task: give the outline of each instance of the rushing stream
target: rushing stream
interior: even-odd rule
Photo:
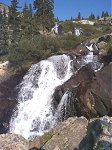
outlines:
[[[64,54],[62,55],[54,56],[50,57],[46,60],[41,61],[37,64],[32,65],[32,66],[28,72],[24,77],[22,82],[19,86],[19,91],[17,99],[18,100],[18,104],[17,108],[15,108],[14,114],[11,119],[10,124],[10,132],[13,132],[17,134],[20,134],[27,139],[31,137],[37,136],[42,134],[51,128],[56,124],[57,120],[57,116],[55,112],[52,104],[53,94],[56,87],[63,84],[65,82],[74,74],[76,70],[74,69],[73,60],[68,56]],[[77,70],[81,68],[81,66],[82,66],[88,63],[92,63],[94,70],[95,70],[102,66],[98,64],[98,58],[94,57],[90,47],[87,48],[91,50],[90,51],[87,55],[82,58],[81,62],[77,62],[82,64],[80,66]],[[61,111],[61,107],[65,104],[67,105],[63,98],[60,103],[58,107],[58,111],[57,112]],[[66,100],[67,94],[64,95],[64,96]]]

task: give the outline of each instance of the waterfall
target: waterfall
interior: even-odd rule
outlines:
[[[83,59],[84,60],[83,64],[88,64],[89,63],[95,72],[96,72],[102,68],[103,67],[103,63],[100,63],[99,60],[98,55],[94,55],[94,51],[98,51],[98,49],[96,45],[94,44],[90,44],[90,46],[86,46],[86,47],[89,51],[88,55],[84,56]]]
[[[60,55],[58,56],[54,56],[42,61],[39,63],[32,66],[28,73],[23,79],[22,83],[20,85],[20,90],[18,96],[18,103],[19,103],[10,122],[10,132],[13,132],[17,134],[20,134],[27,139],[30,137],[43,134],[43,133],[51,128],[52,128],[56,121],[55,116],[53,113],[52,98],[54,91],[57,86],[61,85],[71,77],[73,73],[73,68],[72,61],[69,56],[65,55]]]
[[[46,60],[43,60],[36,64],[32,65],[28,72],[24,77],[23,80],[19,86],[20,91],[19,89],[18,98],[17,96],[18,104],[16,109],[15,107],[14,113],[11,119],[10,124],[10,132],[13,132],[17,134],[20,134],[27,139],[30,138],[41,135],[50,129],[56,124],[61,113],[64,109],[64,114],[69,113],[68,109],[65,108],[70,107],[72,106],[68,104],[68,100],[70,95],[71,94],[66,92],[63,96],[63,97],[56,111],[55,110],[52,100],[53,100],[53,95],[55,90],[57,86],[61,85],[65,82],[78,70],[83,66],[89,63],[90,63],[93,68],[95,71],[101,68],[101,63],[99,63],[97,54],[95,57],[93,54],[93,50],[92,45],[91,45],[87,47],[89,51],[87,55],[82,57],[80,60],[77,60],[76,56],[72,58],[73,59],[75,59],[75,61],[71,60],[70,56],[64,55],[66,54],[55,56],[50,57]],[[79,64],[75,66],[74,62]]]

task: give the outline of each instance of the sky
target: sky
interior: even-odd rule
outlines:
[[[110,15],[111,13],[112,15],[112,0],[54,0],[54,14],[57,19],[57,17],[61,20],[70,19],[71,17],[73,18],[77,17],[79,11],[82,14],[80,15],[84,17],[84,18],[89,16],[91,13],[91,12],[95,14],[97,17],[97,15],[101,15],[102,11],[108,11]],[[27,4],[31,3],[33,4],[33,2],[35,0],[18,0],[19,2],[19,6],[23,6],[26,1]],[[0,2],[4,3],[8,5],[10,5],[10,1],[12,0],[0,0]]]

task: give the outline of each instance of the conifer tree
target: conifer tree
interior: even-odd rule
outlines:
[[[95,16],[92,12],[91,15],[89,17],[90,20],[94,20],[95,18]]]
[[[4,54],[3,55],[7,53],[8,53],[8,39],[9,41],[8,32],[8,19],[6,15],[6,11],[4,7],[3,13],[0,12],[0,54]]]
[[[23,10],[23,17],[27,17],[29,12],[27,4],[25,2]]]
[[[101,18],[105,17],[105,14],[103,10],[102,13]]]
[[[98,20],[100,18],[98,14],[97,17]]]
[[[73,18],[72,15],[70,20],[73,21]]]
[[[28,9],[28,6],[25,2],[24,7],[22,12],[21,25],[21,35],[26,35],[24,36],[28,35],[27,36],[31,35],[32,25],[31,27],[32,23],[32,7],[30,4]]]
[[[19,21],[20,14],[18,10],[19,7],[18,4],[19,3],[18,0],[12,0],[11,3],[9,14],[9,22],[13,25],[15,26],[18,25]]]
[[[33,10],[31,2],[29,5],[29,14],[31,18],[33,14]]]
[[[81,15],[79,11],[78,15],[77,19],[78,18],[79,21],[81,19]]]
[[[9,11],[9,18],[10,30],[14,31],[12,33],[12,37],[11,35],[12,39],[12,42],[14,42],[19,39],[20,25],[21,25],[20,22],[21,22],[20,15],[20,11],[19,13],[18,8],[21,8],[17,5],[19,4],[18,0],[11,0],[11,5]]]
[[[53,23],[54,16],[53,12],[54,8],[54,0],[35,0],[34,3],[34,8],[36,11],[35,12],[35,16],[38,21],[38,23],[42,25],[43,33],[45,29],[45,28],[50,29]]]
[[[104,17],[109,17],[108,11],[106,11],[104,15]]]

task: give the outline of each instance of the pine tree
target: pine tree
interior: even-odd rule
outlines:
[[[8,19],[6,15],[6,12],[5,7],[3,13],[0,12],[0,54],[4,54],[3,55],[7,53],[8,53],[8,42],[9,38],[8,33]]]
[[[30,4],[28,9],[28,7],[26,3],[25,2],[24,7],[22,12],[21,25],[21,33],[22,37],[23,35],[27,36],[25,35],[29,36],[30,35],[31,37],[32,31],[32,7]]]
[[[31,18],[33,15],[33,11],[32,4],[29,4],[29,14]]]
[[[109,17],[108,11],[106,11],[104,15],[104,17]]]
[[[19,4],[18,0],[11,0],[11,5],[9,11],[9,18],[10,30],[14,31],[13,32],[11,38],[12,36],[12,42],[14,42],[19,38],[20,26],[21,25],[20,22],[21,21],[20,18],[20,11],[19,13],[18,8],[21,8],[17,5]]]
[[[59,18],[57,16],[56,21],[59,22]]]
[[[19,3],[18,0],[12,0],[11,3],[9,14],[9,21],[12,25],[16,26],[17,25],[19,20],[20,14],[18,11],[18,7],[19,9],[18,4]]]
[[[98,20],[100,18],[98,14],[97,17]]]
[[[90,20],[94,20],[95,18],[95,16],[92,12],[91,15],[89,17]]]
[[[23,17],[28,17],[29,12],[27,4],[25,2],[23,10]]]
[[[54,0],[35,0],[34,3],[34,9],[36,10],[35,15],[35,16],[39,23],[40,24],[42,25],[42,29],[44,33],[45,29],[45,28],[50,29],[53,23],[54,17],[53,11],[54,9]]]
[[[102,13],[101,18],[105,17],[105,14],[103,10]]]
[[[70,20],[73,21],[73,18],[72,15]]]
[[[79,21],[81,19],[81,15],[79,11],[78,15],[77,19],[78,18]]]

